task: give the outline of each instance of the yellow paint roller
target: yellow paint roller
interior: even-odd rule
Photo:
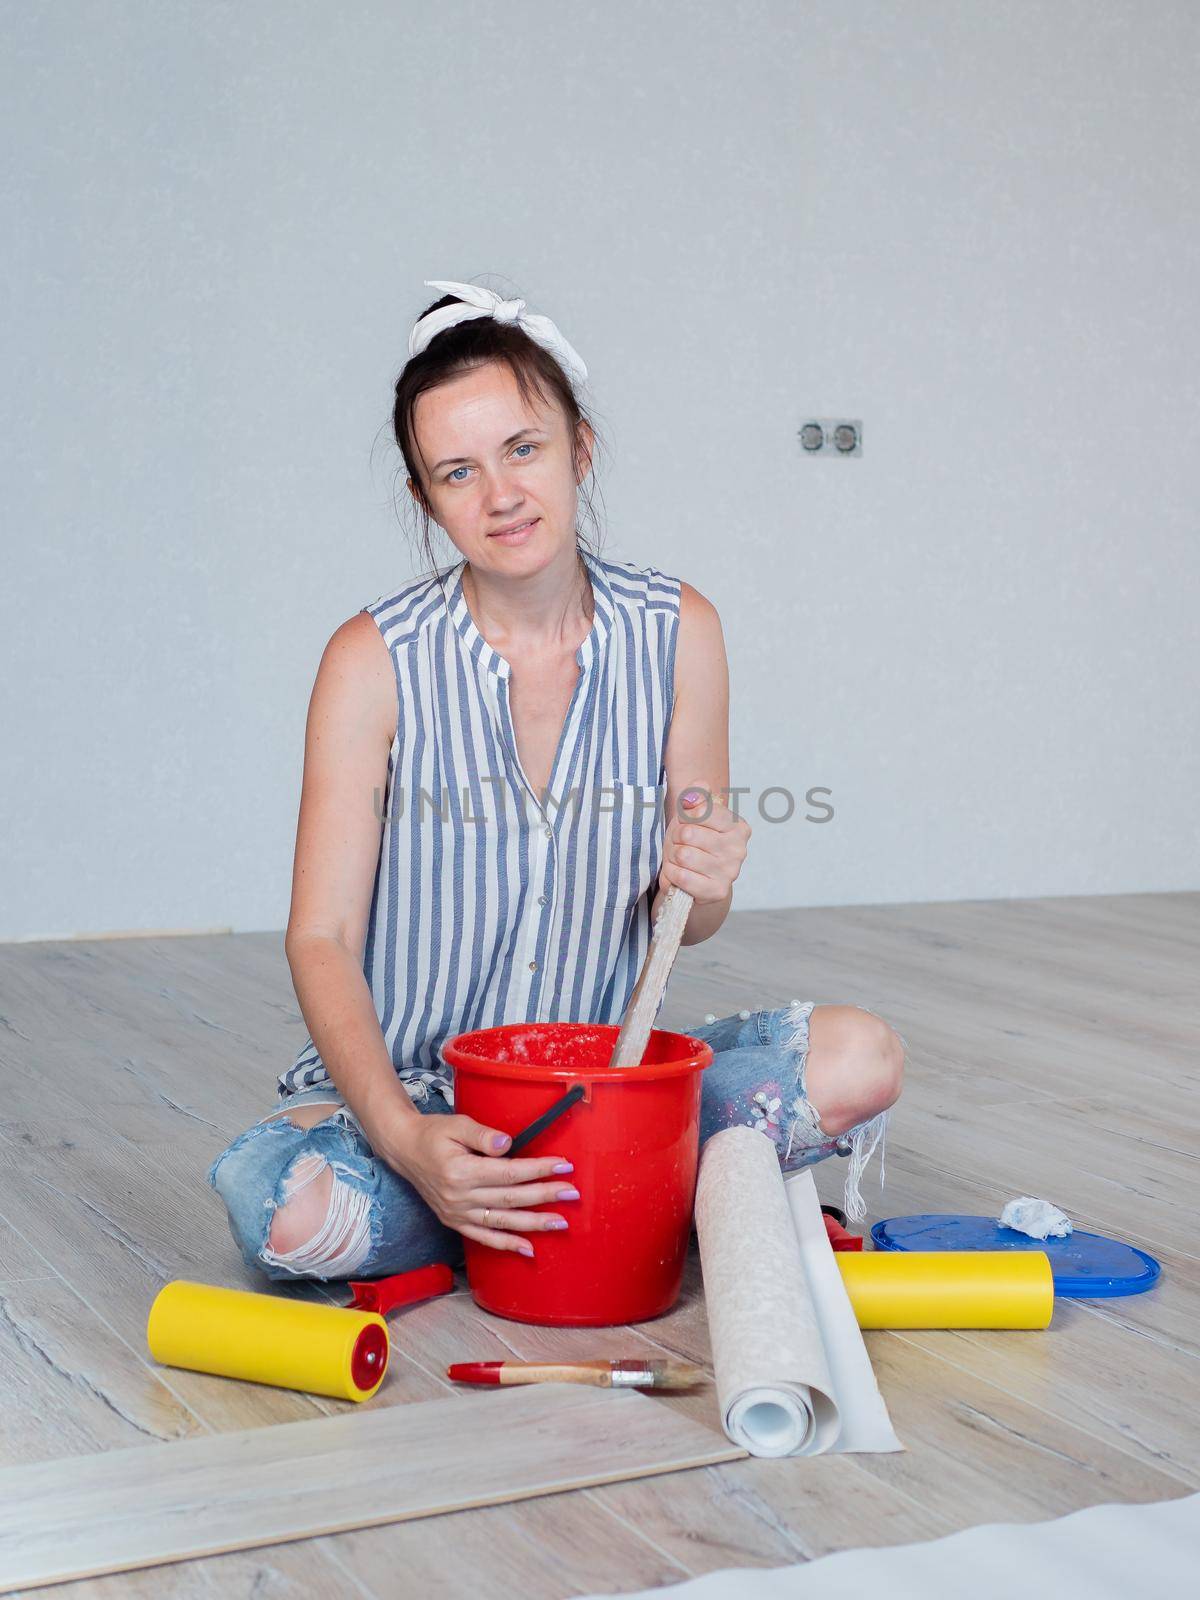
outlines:
[[[389,1350],[388,1324],[378,1312],[319,1304],[182,1280],[168,1282],[156,1296],[148,1315],[147,1340],[153,1358],[163,1364],[356,1401],[368,1400],[378,1389],[386,1372]]]
[[[954,1251],[950,1252],[841,1251],[833,1253],[861,1329],[1041,1329],[1050,1323],[1054,1305],[1054,1283],[1049,1257],[1044,1251]]]

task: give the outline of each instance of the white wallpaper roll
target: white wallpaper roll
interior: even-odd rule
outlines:
[[[894,1434],[828,1240],[810,1170],[804,1169],[784,1182],[772,1140],[748,1127],[734,1127],[713,1135],[702,1148],[697,1187],[696,1216],[719,1407],[726,1436],[756,1456],[777,1456],[842,1451],[896,1451],[904,1448]]]

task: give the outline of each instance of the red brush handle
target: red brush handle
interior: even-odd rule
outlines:
[[[861,1251],[863,1247],[863,1237],[852,1234],[827,1213],[823,1213],[824,1225],[833,1251],[838,1252]]]
[[[391,1309],[410,1304],[452,1291],[454,1286],[453,1273],[446,1264],[433,1264],[425,1267],[375,1280],[349,1282],[353,1295],[349,1307],[368,1310],[384,1315]]]
[[[505,1363],[498,1361],[493,1361],[458,1363],[450,1365],[447,1370],[447,1375],[451,1380],[463,1382],[500,1384],[500,1370]]]

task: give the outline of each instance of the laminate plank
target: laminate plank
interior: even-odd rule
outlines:
[[[1020,1107],[988,1107],[985,1122],[954,1109],[932,1114],[910,1102],[903,1114],[903,1135],[896,1128],[896,1146],[929,1152],[930,1164],[960,1175],[1010,1187],[1011,1195],[1041,1195],[1073,1217],[1078,1210],[1098,1220],[1102,1232],[1159,1240],[1182,1254],[1200,1255],[1195,1226],[1196,1197],[1200,1187],[1200,1165],[1194,1157],[1103,1131],[1041,1102],[1032,1115]]]
[[[897,1431],[908,1447],[904,1454],[855,1457],[862,1470],[937,1508],[957,1529],[986,1521],[1036,1521],[1107,1501],[1130,1503],[1169,1499],[1190,1491],[1190,1482],[1140,1458],[922,1348],[907,1336],[876,1332],[864,1335],[875,1373]]]
[[[337,1535],[335,1546],[343,1563],[382,1600],[398,1595],[397,1573],[403,1573],[403,1593],[445,1600],[479,1600],[483,1597],[520,1596],[522,1600],[564,1600],[564,1596],[669,1585],[693,1575],[632,1529],[597,1509],[588,1490],[574,1490],[508,1505],[497,1505]],[[699,1468],[638,1481],[647,1491],[661,1482],[679,1485],[713,1470]]]
[[[1131,1334],[1165,1346],[1194,1360],[1200,1358],[1200,1266],[1195,1257],[1185,1257],[1147,1240],[1161,1264],[1162,1274],[1152,1291],[1140,1295],[1103,1300],[1077,1302],[1087,1313]],[[1139,1371],[1142,1357],[1130,1357],[1132,1368]]]
[[[1087,999],[1094,988],[1093,975],[1117,977],[1122,995],[1141,1001],[1158,997],[1170,1006],[1178,1006],[1193,952],[1190,944],[1140,928],[1133,912],[1099,904],[1059,902],[1014,901],[997,903],[975,902],[953,906],[916,906],[896,916],[886,909],[846,908],[846,924],[895,938],[898,932],[904,937],[969,951],[972,960],[979,958],[1037,983],[1052,982]]]
[[[971,1373],[1151,1465],[1200,1488],[1200,1437],[1195,1424],[1195,1403],[1200,1400],[1200,1374],[1192,1358],[1159,1345],[1137,1351],[1134,1365],[1125,1339],[1113,1337],[1113,1327],[1068,1300],[1057,1301],[1050,1329],[1015,1333],[992,1330],[907,1330],[895,1336]]]
[[[0,1459],[6,1464],[43,1461],[58,1457],[192,1436],[205,1431],[199,1420],[159,1378],[59,1278],[0,1282],[0,1366],[4,1398],[0,1410]]]
[[[1195,1082],[1194,1013],[1189,997],[1195,985],[1186,966],[1173,980],[1171,1014],[1131,990],[1127,959],[1098,960],[1090,984],[1079,979],[1073,994],[1058,985],[1058,966],[1048,957],[995,947],[984,951],[969,929],[953,933],[950,908],[887,908],[791,913],[745,913],[745,920],[774,918],[778,937],[741,963],[736,952],[702,955],[708,946],[696,947],[695,958],[710,965],[723,959],[738,976],[740,992],[752,994],[767,982],[793,996],[865,1004],[894,1020],[901,1032],[941,1027],[949,1017],[966,1028],[963,1043],[972,1048],[1004,1033],[1019,1040],[1032,1031],[1057,1047],[1056,1068],[1073,1073],[1069,1092],[1087,1092],[1095,1083],[1087,1074],[1094,1050],[1123,1049],[1125,1064],[1153,1075],[1186,1073]],[[686,972],[691,949],[679,953]],[[738,922],[739,937],[746,939],[745,921]]]
[[[178,1563],[53,1584],[53,1600],[265,1600],[390,1600],[395,1593],[394,1584],[376,1594],[332,1553],[335,1540],[316,1539],[306,1542],[214,1556]],[[41,1587],[13,1591],[19,1596],[43,1596],[48,1590]]]
[[[320,1534],[546,1494],[629,1476],[649,1476],[736,1457],[744,1453],[710,1431],[671,1414],[646,1395],[548,1383],[504,1392],[493,1398],[494,1426],[464,1453],[458,1429],[469,1412],[455,1399],[346,1415],[0,1470],[0,1592]]]
[[[1130,1140],[1147,1148],[1147,1152],[1160,1150],[1200,1162],[1200,1098],[1189,1097],[1167,1107],[1160,1095],[1146,1096],[1135,1091],[1133,1096],[1125,1098],[1106,1092],[1066,1099],[1054,1098],[1042,1108],[1057,1120],[1068,1118],[1112,1139]],[[1194,1182],[1200,1185],[1200,1170],[1198,1166]]]
[[[28,1279],[42,1278],[53,1275],[50,1263],[38,1252],[9,1224],[0,1217],[0,1284],[13,1283]]]
[[[348,1596],[388,1600],[397,1594],[427,1594],[439,1600],[478,1600],[481,1595],[520,1595],[523,1600],[561,1600],[566,1595],[663,1586],[691,1576],[631,1530],[595,1510],[583,1491],[568,1491],[507,1506],[485,1507],[350,1532],[54,1585],[54,1600],[264,1600],[341,1600]],[[27,1596],[46,1592],[26,1589]]]
[[[109,1071],[98,1077],[95,1068],[145,1058],[189,1088],[203,1081],[208,1105],[227,1106],[234,1120],[262,1103],[264,1086],[272,1100],[268,1048],[249,1030],[214,1022],[213,1013],[231,1016],[231,1001],[219,993],[186,994],[163,973],[154,973],[152,952],[141,952],[147,972],[130,971],[131,954],[106,945],[100,954],[83,947],[61,955],[50,946],[41,963],[26,955],[18,960],[0,950],[0,989],[10,1020],[18,1020],[24,1047],[11,1032],[3,1037],[2,1052],[9,1061],[23,1061],[36,1047],[62,1065],[62,1088],[74,1096],[103,1091],[111,1096],[120,1083],[119,1073]]]
[[[1194,956],[1200,956],[1200,901],[1194,891],[1176,893],[1082,896],[999,902],[970,902],[968,912],[970,925],[993,925],[1001,929],[1032,926],[1050,929],[1103,958],[1114,956],[1122,963],[1153,962],[1185,980],[1189,966],[1194,971]]]
[[[49,1261],[92,1312],[138,1356],[146,1356],[145,1324],[154,1298],[164,1283],[178,1277],[219,1284],[246,1272],[231,1244],[226,1250],[212,1231],[197,1227],[197,1208],[176,1187],[149,1179],[137,1151],[115,1136],[98,1137],[91,1124],[62,1121],[52,1134],[12,1119],[0,1119],[0,1211],[30,1245]],[[161,1379],[191,1411],[219,1427],[239,1427],[328,1414],[313,1397],[260,1385],[234,1384],[208,1374],[161,1368]],[[269,1279],[254,1285],[263,1292],[273,1291]]]

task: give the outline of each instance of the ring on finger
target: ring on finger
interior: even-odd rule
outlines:
[[[482,1225],[485,1227],[489,1226],[490,1207],[484,1209],[483,1221]]]

